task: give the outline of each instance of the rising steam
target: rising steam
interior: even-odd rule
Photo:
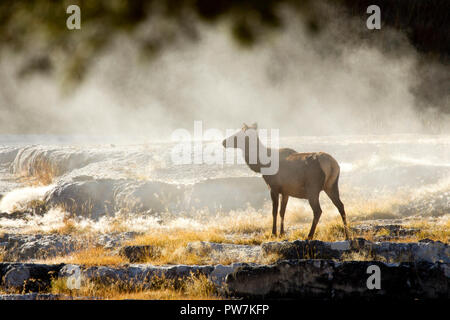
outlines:
[[[287,16],[285,30],[275,35],[267,35],[267,40],[251,49],[238,48],[221,25],[203,28],[200,42],[173,47],[148,64],[142,62],[136,46],[128,38],[120,37],[90,69],[86,81],[67,95],[61,95],[59,80],[52,77],[37,75],[18,80],[14,75],[22,59],[12,55],[0,62],[3,86],[0,96],[2,111],[0,133],[47,133],[117,135],[144,135],[150,139],[155,138],[167,139],[176,127],[192,130],[193,120],[203,120],[205,127],[234,128],[244,121],[258,121],[261,127],[279,128],[281,136],[386,133],[427,133],[431,130],[448,131],[445,116],[430,118],[433,113],[431,107],[419,113],[415,107],[419,104],[411,89],[421,80],[417,74],[418,56],[402,34],[393,31],[384,33],[379,45],[361,39],[361,28],[366,28],[363,20],[343,18],[327,7],[327,14],[336,16],[317,37],[309,37],[302,23]],[[392,55],[383,51],[383,41],[389,41],[402,54]]]

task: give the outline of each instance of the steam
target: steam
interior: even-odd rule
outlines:
[[[201,33],[201,41],[169,49],[151,63],[143,64],[135,43],[129,38],[119,36],[109,50],[92,65],[87,78],[75,91],[65,96],[61,95],[58,78],[36,75],[20,80],[14,76],[14,71],[20,65],[22,57],[10,56],[0,62],[4,86],[0,92],[1,120],[0,130],[4,133],[49,133],[111,135],[142,135],[150,139],[168,139],[172,131],[178,128],[192,129],[194,120],[203,120],[205,127],[222,129],[238,127],[242,122],[258,122],[261,128],[279,128],[281,136],[387,133],[426,133],[427,112],[419,113],[415,107],[421,103],[410,90],[421,80],[418,75],[418,56],[402,34],[393,31],[384,33],[384,41],[392,43],[402,54],[393,55],[382,50],[383,45],[361,40],[360,33],[365,24],[358,20],[347,20],[347,25],[337,23],[343,19],[329,7],[327,13],[336,17],[317,37],[309,37],[302,24],[287,15],[287,27],[277,35],[267,35],[267,41],[247,50],[236,47],[223,25],[205,27]],[[448,131],[448,117],[442,116],[431,127],[441,126]]]
[[[4,212],[11,213],[15,211],[21,211],[25,210],[30,207],[30,203],[34,201],[42,201],[44,197],[46,192],[53,188],[53,184],[48,186],[36,187],[28,187],[16,189],[6,194],[0,201],[0,212]]]

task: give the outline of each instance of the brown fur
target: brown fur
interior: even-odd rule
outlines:
[[[273,206],[272,212],[273,216],[273,224],[272,233],[276,235],[277,216],[280,196],[281,195],[280,215],[281,219],[280,234],[284,234],[284,216],[289,196],[308,200],[313,212],[314,216],[308,239],[312,239],[318,222],[322,212],[319,201],[319,195],[322,190],[327,194],[339,211],[344,225],[347,240],[349,237],[344,206],[340,199],[338,184],[340,169],[336,160],[330,155],[324,152],[310,153],[298,153],[294,150],[290,149],[273,149],[267,148],[258,140],[258,149],[265,148],[267,152],[279,152],[279,169],[277,173],[273,175],[263,175],[263,178],[269,187]],[[248,158],[248,144],[243,151],[247,163],[252,170],[260,173],[262,165],[258,162],[257,164],[249,164]],[[227,142],[231,137],[223,141],[224,147],[227,147]]]

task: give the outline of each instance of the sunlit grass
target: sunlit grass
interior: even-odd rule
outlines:
[[[33,167],[33,172],[22,172],[19,180],[25,184],[31,186],[45,186],[49,185],[53,183],[54,179],[60,175],[60,171],[57,166],[46,159],[40,159],[34,160]]]
[[[130,284],[119,282],[106,284],[93,280],[88,281],[84,283],[77,289],[69,289],[65,278],[60,278],[52,280],[50,292],[56,294],[63,296],[78,297],[89,299],[104,299],[113,300],[134,299],[157,300],[203,300],[220,299],[215,286],[205,275],[193,275],[183,280],[178,279],[176,280],[154,277],[151,279],[150,283]]]
[[[98,246],[88,246],[77,250],[70,254],[66,255],[58,256],[45,259],[37,260],[35,261],[39,263],[56,264],[60,263],[73,264],[78,264],[87,266],[91,266],[110,265],[108,266],[121,265],[129,262],[123,257],[117,254],[115,254],[111,251]]]

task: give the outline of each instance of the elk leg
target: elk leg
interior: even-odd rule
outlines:
[[[275,235],[276,235],[277,214],[278,210],[279,197],[279,193],[275,191],[271,190],[272,207],[273,223],[272,234]]]
[[[287,204],[289,197],[288,195],[284,194],[282,194],[281,201],[280,213],[281,221],[280,231],[280,235],[283,235],[284,233],[284,220],[285,212]]]
[[[311,228],[308,236],[308,240],[312,240],[315,230],[320,218],[322,212],[319,201],[319,195],[318,195],[308,199],[310,205],[313,211],[314,216]]]
[[[335,184],[334,184],[331,190],[325,190],[326,193],[338,210],[341,216],[344,226],[345,235],[347,240],[349,240],[350,239],[346,219],[346,215],[344,207],[344,205],[340,199],[339,195],[339,191],[337,183]]]

